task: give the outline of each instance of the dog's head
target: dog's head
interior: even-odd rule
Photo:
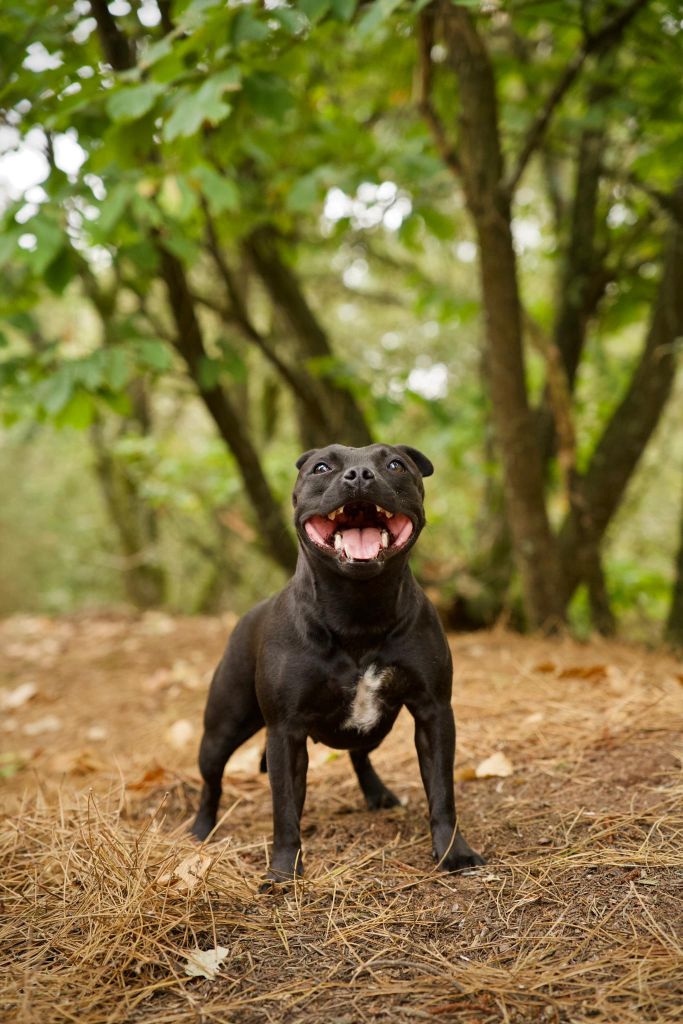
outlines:
[[[299,473],[293,494],[294,520],[301,545],[313,557],[321,559],[344,575],[365,578],[378,575],[389,561],[413,546],[425,523],[423,504],[424,492],[422,478],[433,473],[432,463],[423,453],[409,446],[374,444],[359,449],[334,444],[306,452],[296,462]]]

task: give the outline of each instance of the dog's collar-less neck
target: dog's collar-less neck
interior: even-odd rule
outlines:
[[[403,609],[412,607],[407,595],[417,586],[406,557],[396,556],[380,575],[366,579],[356,579],[345,577],[317,561],[315,573],[309,561],[310,555],[301,547],[296,570],[292,582],[292,587],[300,600],[302,609],[315,605],[315,614],[318,621],[322,618],[332,632],[357,636],[364,633],[373,635],[394,629],[406,617]]]

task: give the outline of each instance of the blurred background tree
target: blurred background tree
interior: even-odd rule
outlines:
[[[360,446],[375,438],[418,444],[434,459],[438,471],[428,497],[430,533],[416,555],[416,570],[452,627],[478,627],[503,619],[521,627],[550,628],[567,619],[577,628],[683,640],[683,565],[680,535],[683,444],[676,372],[683,329],[683,150],[680,69],[683,64],[683,5],[644,0],[543,2],[276,0],[227,4],[222,0],[8,1],[0,13],[0,183],[3,207],[0,380],[4,430],[1,436],[3,579],[0,608],[61,611],[119,600],[191,611],[243,607],[280,584],[296,559],[287,503],[297,452],[334,440]]]

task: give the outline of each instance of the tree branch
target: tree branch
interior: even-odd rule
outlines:
[[[662,278],[642,354],[625,393],[606,426],[593,454],[588,468],[577,484],[579,514],[571,515],[564,523],[559,537],[565,590],[563,597],[567,603],[582,577],[580,560],[576,557],[582,547],[598,545],[620,503],[641,456],[657,424],[673,386],[677,365],[676,341],[683,333],[683,289],[679,286],[683,276],[683,227],[673,223],[665,257]],[[676,190],[683,199],[683,185]]]
[[[588,57],[594,53],[608,49],[619,41],[628,24],[646,4],[649,0],[632,0],[612,18],[607,20],[597,32],[585,36],[583,44],[570,60],[553,88],[543,107],[529,128],[514,166],[505,184],[506,189],[511,196],[519,182],[529,160],[540,144],[556,109],[560,104],[576,80]]]
[[[445,164],[456,176],[460,176],[462,168],[457,151],[449,142],[444,126],[436,111],[432,101],[432,90],[433,82],[431,53],[434,42],[434,14],[429,8],[421,13],[417,23],[418,61],[416,83],[418,99],[418,108],[427,124],[438,152]]]
[[[106,60],[114,70],[119,71],[126,70],[134,66],[135,60],[132,44],[126,35],[119,28],[114,17],[109,11],[107,0],[90,0],[91,10],[97,24],[97,31]]]

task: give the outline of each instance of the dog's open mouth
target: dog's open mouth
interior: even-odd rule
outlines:
[[[392,513],[378,505],[361,501],[348,503],[324,516],[315,514],[304,523],[307,536],[318,546],[335,550],[339,557],[360,561],[371,561],[402,547],[407,543],[413,531],[413,524],[409,517],[402,513]]]

